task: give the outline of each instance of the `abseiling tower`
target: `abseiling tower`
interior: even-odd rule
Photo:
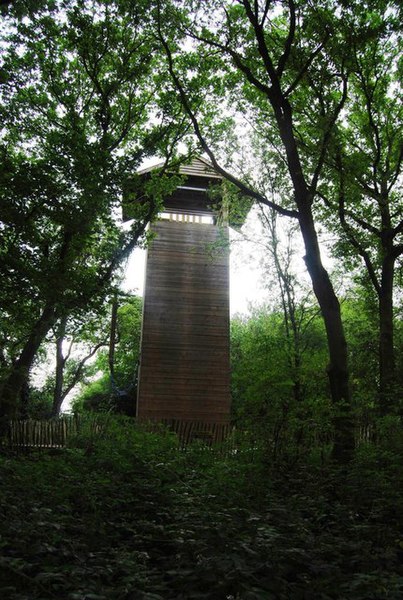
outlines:
[[[209,188],[221,180],[208,163],[201,159],[195,159],[192,164],[180,167],[179,173],[183,176],[183,183],[164,202],[164,214],[152,227],[155,236],[148,249],[144,298],[141,349],[137,403],[138,419],[195,421],[223,425],[229,422],[231,402],[230,389],[229,334],[229,270],[228,225],[222,223],[218,226],[210,205]]]

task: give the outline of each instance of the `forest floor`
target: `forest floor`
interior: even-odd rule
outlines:
[[[401,600],[403,596],[403,490],[402,453],[395,449],[361,447],[353,464],[343,470],[328,463],[282,460],[273,464],[262,451],[227,456],[195,446],[182,453],[171,436],[146,433],[117,425],[113,433],[98,441],[81,435],[68,448],[52,453],[47,451],[0,455],[0,597],[4,600],[141,600],[241,599],[250,600]]]

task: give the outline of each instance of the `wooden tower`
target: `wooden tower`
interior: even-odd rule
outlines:
[[[147,260],[137,406],[138,419],[193,421],[220,424],[228,424],[230,417],[229,309],[229,270],[228,225],[217,226],[210,205],[209,186],[222,180],[208,163],[198,158],[190,165],[181,167],[179,172],[185,179],[172,195],[164,200],[164,215],[151,227],[155,235],[148,250]]]

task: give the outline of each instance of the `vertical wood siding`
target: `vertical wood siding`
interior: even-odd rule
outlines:
[[[229,263],[228,250],[215,247],[221,236],[227,237],[228,233],[212,225],[170,221],[159,221],[153,228],[156,234],[148,253],[143,315],[143,325],[137,413],[140,419],[172,419],[228,423],[230,412],[229,323]]]

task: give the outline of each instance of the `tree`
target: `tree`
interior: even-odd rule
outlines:
[[[20,415],[25,418],[31,417],[42,418],[57,417],[60,413],[63,403],[71,392],[75,390],[85,378],[91,368],[89,364],[101,347],[108,345],[108,324],[107,305],[100,305],[97,310],[86,314],[84,320],[61,318],[50,331],[41,345],[34,361],[32,376],[26,388],[26,400],[24,406],[20,406]]]
[[[300,402],[302,398],[301,381],[301,371],[303,360],[304,347],[303,338],[313,319],[318,316],[318,310],[303,285],[298,279],[294,271],[293,261],[296,250],[295,240],[297,228],[295,223],[285,231],[286,241],[282,245],[278,230],[278,214],[272,209],[266,209],[262,208],[260,216],[267,235],[266,252],[270,261],[266,266],[266,273],[269,269],[273,272],[276,281],[272,283],[279,292],[280,305],[283,312],[285,334],[289,367],[293,383],[293,394],[296,402]],[[266,275],[268,281],[270,276]]]
[[[66,317],[61,318],[55,329],[55,370],[53,380],[53,397],[51,415],[55,417],[59,415],[63,403],[72,390],[78,386],[85,376],[86,363],[95,356],[99,349],[108,344],[108,338],[102,328],[102,318],[101,311],[97,311],[95,317],[88,321],[88,314],[85,323],[69,323]],[[79,346],[79,352],[73,355],[73,348]]]
[[[157,212],[161,194],[156,177],[145,191],[145,203],[137,206],[131,231],[122,232],[117,216],[123,187],[143,157],[150,153],[159,153],[169,160],[177,140],[186,128],[175,112],[175,105],[167,106],[160,89],[162,76],[158,68],[158,46],[149,26],[151,2],[145,0],[132,6],[123,1],[71,0],[62,7],[51,1],[41,3],[20,21],[9,7],[1,68],[1,118],[3,127],[0,148],[2,163],[0,178],[1,207],[0,212],[2,238],[0,252],[0,270],[2,279],[1,302],[4,317],[2,336],[2,371],[0,413],[3,419],[16,414],[19,395],[27,381],[34,357],[50,329],[63,320],[82,316],[106,297],[114,272],[145,233],[146,225]],[[175,184],[169,181],[162,184],[168,189]],[[154,116],[153,124],[148,120],[152,111]],[[160,97],[165,104],[157,108]]]
[[[299,336],[300,361],[298,375],[298,396],[295,389],[296,377],[294,365],[290,361],[290,352],[286,321],[280,307],[264,308],[253,310],[251,317],[245,318],[236,317],[231,322],[231,364],[234,419],[238,426],[251,431],[267,442],[271,454],[274,458],[280,453],[291,454],[302,447],[313,449],[322,433],[329,434],[328,418],[331,411],[324,368],[326,363],[326,339],[321,320],[317,313],[315,318],[308,314],[301,321],[301,330]],[[297,304],[296,311],[304,314],[306,308]]]
[[[314,211],[314,206],[332,132],[344,106],[347,95],[347,77],[344,61],[348,52],[335,54],[328,50],[338,39],[338,27],[342,28],[342,21],[332,2],[325,1],[311,5],[290,0],[286,3],[242,0],[230,2],[212,0],[207,2],[173,2],[172,17],[193,42],[195,48],[190,52],[176,47],[160,18],[159,27],[161,42],[166,51],[169,70],[185,111],[193,125],[199,144],[210,158],[216,169],[243,193],[282,214],[298,220],[305,247],[305,261],[325,324],[329,354],[328,374],[333,402],[335,431],[334,457],[342,461],[350,459],[354,443],[346,343],[339,303],[329,276],[322,262]],[[293,195],[284,203],[275,202],[253,187],[231,175],[219,164],[208,136],[209,128],[203,129],[201,90],[213,91],[219,99],[228,87],[227,102],[239,109],[237,116],[248,115],[263,147],[279,148],[279,161],[285,163]],[[309,76],[320,79],[320,84],[326,93],[326,103],[319,107],[313,91],[305,84]],[[320,149],[314,158],[303,147],[308,141]]]
[[[141,297],[119,294],[112,306],[111,324],[108,328],[108,336],[110,340],[110,350],[103,349],[98,352],[96,359],[87,375],[87,381],[75,403],[76,410],[82,408],[89,410],[113,410],[131,415],[135,414],[137,386],[137,374],[140,352],[141,321],[142,313],[142,302]]]
[[[367,13],[351,12],[349,20],[361,21],[366,40],[365,46],[353,40],[350,46],[350,61],[349,96],[343,120],[334,132],[334,139],[328,159],[331,170],[329,177],[330,183],[323,185],[322,191],[326,206],[325,214],[330,226],[339,228],[340,240],[336,248],[336,254],[346,257],[350,266],[355,267],[361,263],[378,299],[379,354],[379,407],[382,414],[393,411],[399,395],[394,347],[394,312],[393,305],[395,270],[396,263],[403,254],[403,222],[401,209],[403,148],[402,127],[403,118],[401,57],[402,43],[401,29],[392,2],[381,2],[384,12],[382,19],[379,12]]]

